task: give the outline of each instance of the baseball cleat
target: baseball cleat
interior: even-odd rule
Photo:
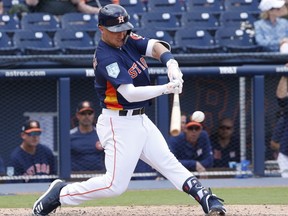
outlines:
[[[204,196],[200,202],[201,205],[205,213],[210,216],[224,215],[226,214],[226,210],[222,202],[224,202],[224,200],[223,200],[215,195],[216,194],[212,194],[212,192],[210,188],[209,188],[208,192],[210,192],[205,196]]]
[[[32,214],[40,216],[47,215],[61,205],[59,198],[61,189],[67,184],[62,181],[63,180],[58,179],[56,180],[54,180],[50,185],[47,191],[34,203],[32,211]]]

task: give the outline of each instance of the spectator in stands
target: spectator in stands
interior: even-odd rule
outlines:
[[[206,168],[210,168],[213,167],[213,158],[211,145],[209,137],[207,132],[203,128],[201,124],[197,122],[190,121],[186,125],[184,132],[182,132],[177,136],[169,138],[168,144],[170,149],[175,156],[188,170],[202,172],[206,171]]]
[[[6,175],[5,174],[5,167],[4,162],[1,156],[0,157],[0,176]]]
[[[288,110],[287,112],[288,106],[288,77],[286,76],[282,76],[278,84],[276,92],[276,96],[278,100],[278,103],[282,110],[283,110],[282,114],[279,118],[274,128],[270,143],[272,149],[276,151],[278,151],[278,155],[277,160],[280,170],[281,174],[282,177],[287,178],[288,178],[288,128]]]
[[[82,0],[26,0],[26,4],[30,7],[31,12],[45,12],[60,16],[66,13],[75,12],[79,12],[93,14],[97,14],[99,10],[99,7],[97,7],[91,4],[92,1]]]
[[[234,129],[234,123],[232,119],[228,118],[224,118],[219,121],[219,125],[218,130],[216,133],[211,135],[210,138],[212,145],[214,161],[214,167],[229,167],[229,162],[235,162],[239,163],[240,161],[240,146],[239,139],[237,139],[234,135],[233,137]]]
[[[43,182],[50,181],[53,179],[29,179],[29,176],[42,175],[51,175],[56,174],[56,170],[55,161],[52,151],[48,147],[44,145],[39,143],[40,141],[40,137],[42,130],[38,121],[34,120],[27,120],[22,127],[21,137],[23,141],[21,144],[12,151],[11,156],[10,167],[14,167],[14,175],[21,175],[26,176],[25,182]]]
[[[4,12],[3,2],[1,0],[0,2],[0,14],[3,14]]]
[[[261,16],[260,14],[261,19],[254,22],[255,33],[255,37],[257,44],[261,45],[265,51],[280,52],[278,51],[284,52],[288,52],[288,20],[280,16],[287,14],[287,9],[285,5],[285,0],[261,0],[258,8],[262,11]]]
[[[105,171],[104,158],[104,151],[99,140],[96,130],[94,126],[95,120],[95,111],[91,102],[89,101],[83,101],[78,104],[76,112],[76,117],[78,121],[78,126],[70,130],[71,149],[71,153],[72,171],[92,171],[103,172]]]

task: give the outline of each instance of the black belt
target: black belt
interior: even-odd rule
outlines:
[[[143,106],[142,108],[136,109],[135,108],[132,112],[132,115],[141,115],[145,113],[145,109]],[[128,110],[119,110],[119,116],[127,116],[128,112]]]

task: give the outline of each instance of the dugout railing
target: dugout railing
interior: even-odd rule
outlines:
[[[267,139],[267,129],[265,129],[266,116],[272,110],[266,110],[265,87],[265,80],[274,79],[273,83],[267,87],[270,95],[270,101],[276,110],[276,102],[271,100],[275,95],[276,85],[277,79],[282,75],[287,74],[288,69],[282,65],[261,65],[252,65],[209,67],[181,67],[185,80],[183,93],[180,97],[181,104],[187,113],[197,109],[202,109],[205,113],[205,107],[194,104],[193,95],[199,86],[193,85],[193,80],[203,77],[206,79],[221,78],[225,82],[229,83],[231,79],[235,79],[239,85],[236,91],[239,103],[239,113],[236,115],[239,121],[239,125],[238,130],[240,135],[241,153],[241,159],[246,159],[247,151],[246,141],[247,131],[251,132],[250,138],[252,145],[250,155],[251,165],[249,170],[239,171],[213,171],[202,174],[210,176],[210,175],[235,176],[243,174],[251,176],[263,176],[267,175],[267,170],[265,170],[265,143]],[[83,80],[81,81],[90,80],[89,85],[93,84],[94,71],[89,68],[50,68],[46,69],[24,69],[0,70],[0,83],[19,81],[27,82],[27,85],[31,85],[30,81],[35,79],[35,86],[39,80],[44,83],[53,80],[56,88],[54,92],[56,108],[54,115],[56,116],[56,132],[55,139],[56,151],[55,155],[58,160],[58,176],[36,176],[31,178],[45,178],[58,177],[66,179],[71,179],[70,158],[69,133],[71,126],[71,111],[73,108],[71,105],[71,84],[72,80]],[[163,95],[155,100],[154,106],[150,111],[153,120],[166,138],[168,137],[171,107],[171,96]],[[162,67],[151,67],[149,71],[155,84],[163,84],[167,83],[166,69]],[[4,88],[2,84],[1,98],[2,108],[5,113],[12,116],[17,110],[11,109],[14,113],[10,113],[5,104],[7,103],[5,95],[9,93],[8,89],[10,85]],[[1,140],[5,141],[3,146],[8,145],[7,136],[10,130],[9,128],[12,123],[5,120],[1,125]],[[0,176],[0,180],[24,179],[28,176],[8,176]],[[28,95],[15,94],[10,92],[10,100],[15,100]],[[186,100],[185,97],[189,93],[189,104],[184,104]],[[247,105],[245,101],[248,96],[251,100],[251,104]],[[1,153],[7,157],[8,151],[4,152],[2,147]],[[94,175],[83,175],[80,177],[89,177]],[[22,122],[17,122],[19,128]],[[26,111],[26,115],[29,115],[29,111]],[[203,175],[200,173],[194,173],[197,175]],[[247,112],[252,115],[247,116]],[[100,113],[100,109],[98,109],[98,114]],[[273,88],[269,88],[272,84]]]

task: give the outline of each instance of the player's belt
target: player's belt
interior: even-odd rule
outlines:
[[[106,109],[102,109],[102,114],[106,115],[121,116],[128,116],[141,115],[145,113],[145,108],[143,107],[138,109],[122,110],[116,110]]]
[[[131,115],[141,115],[145,113],[145,108],[143,107],[139,109],[129,110],[119,110],[119,116],[127,116],[129,112],[130,110],[130,112],[132,111]]]

